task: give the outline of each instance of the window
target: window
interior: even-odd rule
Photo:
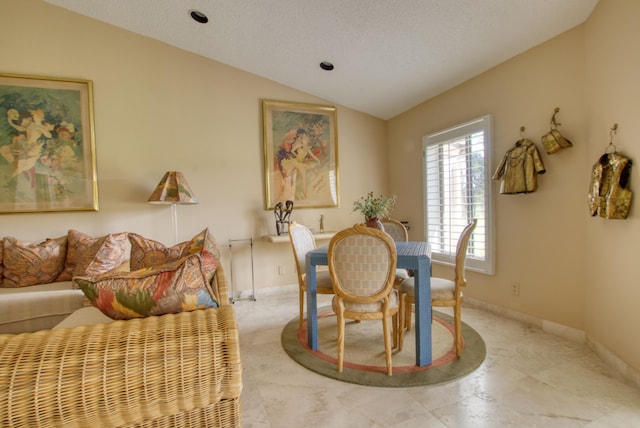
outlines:
[[[433,262],[454,265],[457,241],[464,227],[476,218],[478,222],[469,242],[466,263],[468,269],[489,274],[494,272],[493,226],[491,204],[490,148],[491,130],[491,117],[487,115],[475,120],[423,137],[426,240],[431,244]]]

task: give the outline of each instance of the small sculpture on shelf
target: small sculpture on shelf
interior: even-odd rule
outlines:
[[[279,202],[275,205],[274,214],[276,218],[276,227],[277,235],[286,235],[288,231],[288,226],[291,220],[290,219],[293,207],[293,201],[287,200],[283,206],[283,202]]]

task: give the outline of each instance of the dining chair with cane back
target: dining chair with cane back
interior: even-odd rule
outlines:
[[[315,239],[312,232],[305,226],[294,221],[289,224],[288,233],[289,238],[295,261],[299,290],[299,328],[302,328],[304,316],[304,297],[306,293],[306,256],[308,252],[316,248]],[[322,294],[334,294],[333,287],[328,271],[318,271],[316,277],[317,293]]]
[[[395,242],[408,242],[408,232],[405,226],[398,220],[387,217],[380,220],[383,225],[385,232],[391,236]],[[396,269],[396,274],[394,283],[394,287],[398,289],[402,283],[405,279],[409,278],[410,274],[406,269]]]
[[[383,225],[385,231],[397,242],[405,242],[409,240],[407,228],[399,221],[393,218],[385,217],[380,220]]]
[[[441,307],[454,307],[455,340],[456,356],[459,357],[462,352],[461,311],[461,306],[463,298],[463,289],[467,284],[465,273],[465,265],[468,245],[471,235],[477,224],[477,219],[474,219],[472,223],[468,224],[462,231],[457,243],[455,261],[455,277],[453,281],[447,279],[435,277],[431,277],[431,298],[432,306]],[[409,278],[404,281],[400,287],[400,312],[399,339],[398,348],[402,351],[405,327],[409,331],[411,327],[411,306],[414,302],[415,290],[414,278]]]
[[[399,307],[397,291],[393,288],[397,259],[396,246],[391,236],[376,228],[372,228],[357,224],[351,228],[340,231],[331,239],[328,250],[328,259],[329,271],[335,294],[332,303],[332,307],[337,316],[338,330],[338,372],[343,371],[345,332],[345,318],[362,321],[371,320],[382,320],[385,352],[386,371],[388,375],[392,375],[392,341],[389,328],[391,325],[394,345],[397,337],[397,322]]]

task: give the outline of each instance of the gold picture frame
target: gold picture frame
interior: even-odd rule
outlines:
[[[279,202],[283,203],[289,200],[294,201],[294,208],[312,208],[339,207],[337,115],[336,107],[331,106],[268,100],[263,100],[263,113],[265,188],[266,210],[273,209]]]
[[[89,80],[0,74],[0,213],[17,213],[59,211],[98,211],[98,199],[94,129],[92,81]]]

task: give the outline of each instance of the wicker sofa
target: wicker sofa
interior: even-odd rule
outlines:
[[[223,268],[220,264],[213,280],[219,296],[219,307],[134,319],[17,334],[0,334],[0,427],[235,427],[241,425],[240,397],[242,389],[242,369],[239,351],[238,329],[233,305],[229,303],[227,282]]]

